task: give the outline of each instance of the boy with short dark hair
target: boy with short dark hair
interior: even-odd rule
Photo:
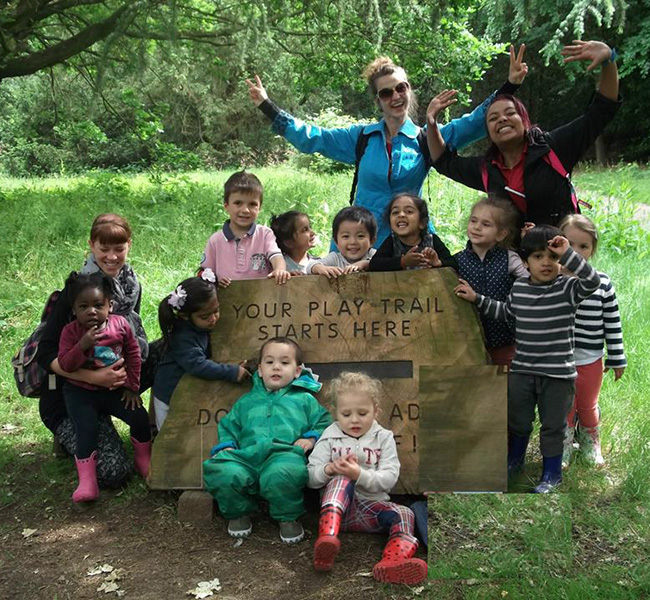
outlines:
[[[218,426],[219,444],[211,450],[212,457],[204,462],[204,485],[218,502],[221,514],[228,520],[228,533],[233,537],[247,537],[252,531],[251,514],[256,511],[258,496],[268,500],[270,517],[280,522],[280,539],[287,544],[299,542],[304,536],[303,527],[297,519],[305,512],[303,490],[308,480],[305,453],[311,450],[323,431],[332,421],[330,413],[320,405],[312,393],[318,392],[321,386],[307,369],[303,368],[301,350],[295,342],[287,338],[272,338],[261,347],[258,372],[253,377],[253,389],[238,400],[227,415],[221,418]]]
[[[333,279],[340,275],[368,270],[370,260],[377,251],[372,247],[376,240],[377,224],[373,214],[367,209],[357,206],[351,206],[342,209],[335,217],[332,225],[333,239],[338,248],[338,252],[331,252],[323,258],[309,261],[305,269],[305,274],[321,274]]]
[[[530,277],[516,280],[506,302],[497,301],[475,293],[463,279],[455,289],[456,294],[467,301],[476,303],[482,313],[490,318],[508,321],[514,325],[516,348],[508,378],[508,471],[511,475],[523,467],[526,449],[533,426],[536,404],[542,425],[540,433],[540,448],[543,459],[543,473],[534,493],[549,493],[561,483],[561,465],[567,414],[572,406],[575,390],[576,369],[573,355],[575,314],[579,304],[599,288],[600,280],[598,273],[577,253],[571,249],[569,242],[556,227],[538,226],[530,230],[522,240],[520,255],[530,273]],[[567,276],[560,273],[562,266],[576,277]]]
[[[207,242],[200,266],[200,272],[210,267],[216,274],[220,287],[227,287],[234,280],[273,277],[279,285],[286,283],[290,276],[283,257],[271,229],[256,223],[263,200],[263,187],[259,179],[251,173],[241,171],[233,174],[224,184],[224,207],[230,218],[224,224],[222,230],[215,232]]]

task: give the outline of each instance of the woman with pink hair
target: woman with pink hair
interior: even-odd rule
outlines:
[[[486,126],[492,145],[484,156],[460,157],[444,143],[436,121],[438,114],[455,101],[456,90],[446,90],[432,100],[427,111],[427,138],[433,167],[442,174],[473,188],[511,200],[520,212],[522,222],[557,225],[565,215],[578,212],[577,200],[569,177],[573,168],[596,138],[613,118],[620,106],[616,51],[600,41],[575,41],[562,50],[565,63],[580,60],[590,61],[588,72],[601,65],[598,88],[584,114],[574,120],[551,131],[544,131],[532,125],[526,108],[522,102],[513,96],[505,94],[497,95],[491,102],[486,113]]]

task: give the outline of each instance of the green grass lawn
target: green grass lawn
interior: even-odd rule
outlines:
[[[612,373],[606,376],[601,399],[605,468],[596,472],[578,461],[568,472],[561,497],[543,498],[513,494],[505,496],[443,496],[432,500],[431,586],[420,593],[435,598],[650,598],[650,579],[647,558],[650,545],[650,302],[649,236],[632,219],[637,204],[650,198],[650,171],[632,166],[608,170],[586,169],[575,178],[579,194],[595,206],[591,213],[601,229],[601,246],[594,265],[609,274],[616,285],[622,316],[629,366],[622,380],[614,384]],[[130,260],[144,288],[142,312],[146,329],[153,340],[159,333],[155,312],[159,300],[196,269],[207,237],[223,223],[222,186],[230,171],[155,178],[98,174],[83,177],[35,180],[0,179],[0,237],[0,433],[0,509],[17,501],[40,510],[45,503],[65,502],[70,492],[70,463],[55,461],[44,450],[52,439],[39,420],[37,401],[17,395],[9,358],[34,328],[49,292],[62,286],[66,276],[83,263],[91,220],[98,212],[119,212],[128,218],[135,232]],[[318,250],[326,250],[332,216],[347,203],[351,174],[319,175],[280,167],[255,170],[266,186],[260,222],[268,223],[270,216],[295,207],[308,213],[321,239]],[[433,175],[423,194],[431,199],[431,211],[439,233],[454,252],[465,245],[464,222],[476,193]],[[538,475],[540,465],[533,452],[527,468],[515,487],[524,491]],[[16,499],[17,475],[31,464],[32,493]],[[136,481],[115,502],[147,491]],[[0,520],[0,537],[8,525]]]

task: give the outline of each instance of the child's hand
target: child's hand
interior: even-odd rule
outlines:
[[[520,237],[523,238],[529,231],[535,227],[535,223],[531,222],[524,222],[523,226],[520,231]]]
[[[135,410],[136,409],[142,407],[142,400],[139,394],[129,389],[125,389],[122,399],[124,402],[127,409]]]
[[[343,270],[343,274],[348,274],[360,272],[361,270],[358,263],[354,263],[356,264],[351,264],[346,266]]]
[[[424,248],[422,254],[427,259],[429,263],[432,268],[439,268],[443,266],[443,265],[436,251],[432,248],[426,247],[428,248]]]
[[[615,377],[615,381],[618,381],[623,376],[625,369],[625,367],[616,367],[613,369]],[[604,369],[604,373],[606,373],[611,369],[608,367]]]
[[[246,361],[242,361],[242,362],[238,364],[238,373],[236,381],[239,383],[241,382],[245,379],[251,376],[251,375],[249,371],[245,369],[244,365],[245,365]]]
[[[277,285],[282,285],[286,283],[290,279],[291,275],[287,270],[283,269],[275,269],[266,277],[275,279]]]
[[[101,338],[103,334],[99,331],[97,326],[93,326],[83,335],[79,342],[80,347],[84,352],[95,346],[95,345]]]
[[[223,278],[219,278],[218,283],[219,287],[222,288],[226,288],[232,283],[232,279],[231,279],[227,277],[221,277]]]
[[[471,286],[464,280],[459,278],[459,284],[454,289],[454,293],[461,298],[467,301],[472,303],[476,302],[477,295]]]
[[[430,264],[428,260],[423,253],[417,251],[417,247],[413,246],[406,254],[402,255],[401,260],[402,268],[413,267],[428,267]]]
[[[312,450],[315,444],[315,443],[314,439],[311,439],[301,438],[295,441],[293,445],[301,447],[306,452]]]
[[[357,457],[354,455],[347,455],[336,460],[333,464],[333,468],[337,474],[345,476],[354,481],[358,480],[361,470],[358,464]]]
[[[562,257],[570,247],[570,243],[566,237],[559,235],[548,241],[548,245],[550,250],[559,257]]]
[[[431,126],[437,126],[436,120],[440,112],[456,102],[457,90],[444,90],[444,91],[435,96],[430,102],[427,108],[427,123]]]
[[[343,274],[343,269],[335,266],[325,266],[321,264],[313,265],[311,272],[314,274],[325,275],[329,279],[337,278],[339,276]]]
[[[253,102],[256,107],[263,103],[268,98],[268,94],[267,94],[259,76],[255,74],[255,83],[248,79],[244,80],[248,86],[249,97]]]

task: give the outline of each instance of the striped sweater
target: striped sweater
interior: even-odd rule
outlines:
[[[476,302],[482,313],[491,318],[505,320],[514,325],[516,352],[510,368],[515,372],[565,379],[573,379],[577,376],[574,358],[574,322],[578,305],[600,287],[600,279],[598,273],[578,254],[569,248],[560,259],[560,263],[577,276],[575,277],[560,275],[552,282],[547,284],[530,284],[530,278],[519,278],[514,284],[506,302],[497,301],[478,294]]]
[[[603,357],[603,344],[607,345],[607,356],[604,367],[611,368],[627,367],[627,363],[624,351],[621,321],[614,287],[606,273],[599,272],[600,280],[600,285],[596,292],[580,304],[576,313],[575,328],[575,360],[577,365],[589,364]]]

